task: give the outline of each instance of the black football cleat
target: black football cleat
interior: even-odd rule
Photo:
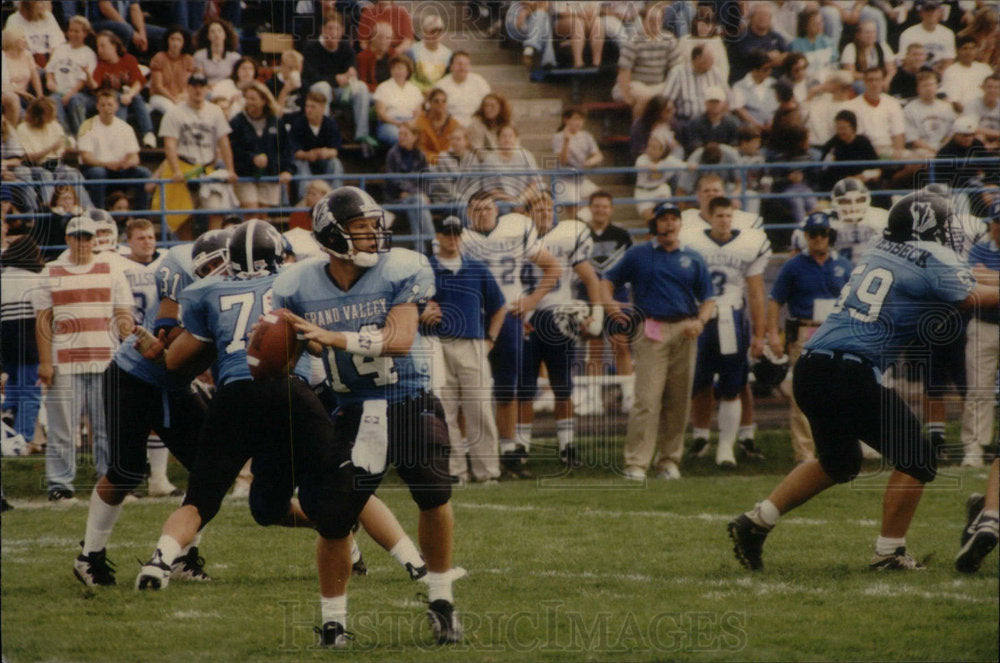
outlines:
[[[428,603],[428,619],[438,645],[459,643],[462,639],[462,627],[458,619],[457,611],[455,611],[453,604],[442,598]]]
[[[728,523],[727,528],[728,533],[734,544],[733,549],[735,556],[742,566],[750,570],[759,570],[763,568],[762,554],[764,542],[770,530],[755,524],[746,514],[742,514]]]
[[[346,630],[339,622],[330,621],[325,623],[320,627],[314,627],[314,632],[318,634],[319,638],[319,646],[327,648],[344,648],[348,646],[349,642],[355,639],[354,635]]]
[[[114,564],[106,558],[106,548],[86,555],[80,554],[74,561],[74,576],[87,587],[100,586],[116,586]]]

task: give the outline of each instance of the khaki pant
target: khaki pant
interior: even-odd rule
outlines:
[[[644,335],[633,344],[635,383],[635,403],[629,416],[625,449],[625,470],[646,471],[656,455],[656,472],[663,471],[667,460],[679,464],[683,454],[683,438],[690,414],[691,394],[698,341],[683,336],[684,322],[662,323],[663,341],[653,341]]]
[[[795,461],[799,462],[815,458],[815,447],[810,425],[807,418],[798,406],[792,393],[790,396],[790,426],[792,446]],[[797,338],[790,341],[788,349],[790,364],[793,368],[802,353],[804,344],[810,336],[810,331],[814,331],[816,327],[803,324],[798,329]]]
[[[493,383],[485,342],[481,339],[442,339],[438,344],[442,352],[442,382],[438,392],[444,409],[451,444],[450,469],[451,474],[457,476],[465,475],[471,469],[472,478],[478,481],[498,478],[500,474],[498,451],[498,433],[494,416],[492,391]],[[458,416],[460,407],[464,416],[465,434],[464,439],[459,427]],[[468,469],[466,463],[466,453],[469,459]]]
[[[1000,359],[1000,325],[973,318],[969,323],[967,330],[966,365],[968,386],[963,415],[961,438],[966,456],[982,454],[981,447],[992,443],[993,417],[995,403],[994,390],[997,377],[998,359]]]

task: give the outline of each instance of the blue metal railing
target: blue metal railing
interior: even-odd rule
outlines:
[[[744,207],[752,200],[787,200],[797,198],[827,196],[826,192],[806,191],[779,193],[747,191],[748,171],[781,172],[785,171],[854,168],[861,169],[916,165],[926,167],[926,181],[933,181],[937,170],[960,168],[964,170],[975,169],[990,173],[1000,172],[1000,155],[961,160],[915,159],[875,161],[801,161],[789,162],[699,165],[693,170],[686,165],[665,166],[659,170],[680,173],[738,172],[741,185],[739,199]],[[599,167],[582,171],[570,168],[530,169],[502,171],[482,170],[457,173],[357,173],[334,175],[294,175],[291,181],[334,180],[355,184],[365,190],[372,182],[419,181],[423,191],[432,183],[456,183],[464,179],[469,192],[478,190],[477,182],[499,182],[504,176],[549,178],[549,186],[555,200],[560,180],[603,175],[634,176],[645,169],[629,167]],[[303,207],[281,206],[273,208],[179,209],[166,209],[166,188],[161,185],[174,183],[172,179],[115,179],[98,180],[6,181],[4,187],[51,187],[63,184],[77,186],[95,183],[117,186],[142,186],[152,183],[158,185],[159,209],[139,210],[111,213],[115,216],[158,218],[161,224],[161,242],[166,246],[177,242],[171,238],[166,216],[193,216],[239,214],[286,214],[310,209]],[[430,203],[418,197],[412,202],[387,203],[382,206],[395,214],[415,211],[453,211],[462,203],[459,197],[454,202]],[[909,194],[909,189],[878,189],[872,193],[888,196]],[[649,201],[632,197],[614,197],[613,203],[626,205]],[[395,239],[405,242],[424,241],[428,239],[419,233],[411,235],[400,235]],[[278,176],[256,178],[239,178],[239,182],[278,182]],[[209,177],[191,178],[188,183],[220,183],[220,179]],[[696,195],[672,196],[676,202],[696,202]],[[765,222],[764,229],[789,229],[789,223],[773,224]],[[34,219],[33,213],[8,214],[9,219]]]

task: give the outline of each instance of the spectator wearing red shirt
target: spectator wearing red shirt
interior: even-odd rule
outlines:
[[[121,120],[127,120],[128,110],[131,109],[141,135],[143,145],[150,148],[156,148],[156,139],[149,110],[141,94],[142,89],[146,83],[146,79],[139,68],[138,62],[134,56],[127,53],[124,45],[120,38],[112,32],[106,30],[98,33],[96,42],[98,62],[93,74],[93,78],[98,88],[107,88],[120,93],[119,101],[120,105],[117,115]]]
[[[415,37],[411,18],[409,13],[405,8],[390,1],[377,1],[362,10],[358,26],[358,38],[363,49],[373,37],[376,25],[380,23],[388,23],[392,28],[391,48],[395,52],[404,53],[408,51],[413,44]]]
[[[367,47],[357,55],[358,76],[368,87],[372,94],[379,84],[390,78],[390,70],[389,63],[394,51],[391,47],[391,26],[387,23],[377,23],[371,40]]]

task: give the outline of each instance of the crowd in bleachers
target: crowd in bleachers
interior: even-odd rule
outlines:
[[[551,190],[564,218],[587,218],[589,196],[601,187],[587,171],[609,162],[580,107],[567,107],[547,151],[535,154],[520,144],[518,103],[494,91],[461,41],[474,32],[418,2],[315,1],[262,3],[234,0],[171,2],[93,2],[4,2],[2,168],[5,210],[33,215],[8,222],[12,237],[33,230],[41,246],[62,245],[66,221],[90,207],[111,210],[121,225],[132,214],[165,220],[173,239],[189,239],[222,224],[226,212],[241,208],[245,217],[266,216],[292,228],[311,229],[307,209],[340,182],[380,173],[415,177],[385,179],[378,200],[396,211],[393,231],[431,238],[434,219],[484,186],[516,208]],[[625,104],[630,114],[628,153],[636,217],[646,223],[663,199],[696,194],[700,167],[721,166],[722,191],[771,226],[800,224],[845,176],[861,179],[879,200],[878,191],[906,189],[929,178],[955,187],[1000,185],[1000,169],[965,163],[968,157],[997,155],[1000,144],[1000,35],[996,3],[983,0],[835,0],[715,1],[678,0],[671,2],[471,2],[489,18],[487,34],[518,45],[528,70],[566,69],[606,86],[602,97]],[[260,8],[292,38],[279,50],[269,49],[243,24],[251,8]],[[361,168],[344,167],[347,147],[361,156]],[[929,172],[926,163],[899,165],[897,160],[941,158]],[[550,176],[538,164],[555,164],[564,172]],[[757,193],[786,193],[785,198],[758,198]],[[801,169],[767,164],[802,162]],[[460,178],[471,171],[496,175]]]
[[[539,160],[553,156],[560,167],[586,170],[604,159],[579,110],[554,132],[552,154],[533,154],[523,149],[517,135],[518,107],[491,89],[465,50],[451,49],[473,33],[455,25],[449,37],[445,16],[412,2],[144,2],[18,2],[10,4],[3,34],[3,178],[37,183],[12,193],[18,210],[43,213],[53,206],[51,180],[75,181],[82,206],[106,206],[105,195],[124,190],[137,210],[160,202],[152,187],[88,184],[93,179],[148,178],[141,165],[123,157],[105,161],[79,147],[95,124],[100,89],[116,92],[115,116],[130,123],[140,155],[165,146],[162,119],[186,102],[192,73],[207,78],[207,100],[224,110],[238,178],[271,177],[271,182],[241,183],[213,203],[262,210],[301,201],[310,175],[328,178],[345,172],[339,154],[348,142],[364,156],[364,172],[454,171],[454,162],[500,172],[536,169]],[[709,2],[688,0],[672,2],[470,2],[503,23],[504,39],[522,42],[524,61],[532,68],[602,66],[617,73],[609,96],[631,107],[630,160],[638,168],[635,197],[641,217],[648,214],[650,196],[692,194],[692,173],[701,165],[952,157],[995,153],[1000,144],[1000,56],[996,4],[980,0]],[[770,224],[801,223],[814,197],[846,175],[859,176],[872,188],[908,188],[921,165],[902,167],[843,167],[734,171],[726,175],[728,194],[756,191],[793,194],[783,201],[763,203]],[[257,35],[238,28],[249,4],[264,11],[294,34],[281,54],[260,52]],[[387,202],[443,201],[440,185],[395,184],[385,185]],[[586,177],[550,182],[569,215],[597,186]],[[526,187],[547,185],[543,179],[523,174],[498,180],[497,187],[523,203]],[[428,211],[408,210],[410,232],[429,231]],[[934,173],[944,181],[977,175],[943,167]],[[405,125],[414,147],[394,148]],[[306,112],[310,94],[322,113]],[[216,163],[193,166],[227,166],[221,148]],[[192,195],[189,206],[201,207],[204,196]],[[219,215],[195,218],[217,226]]]

